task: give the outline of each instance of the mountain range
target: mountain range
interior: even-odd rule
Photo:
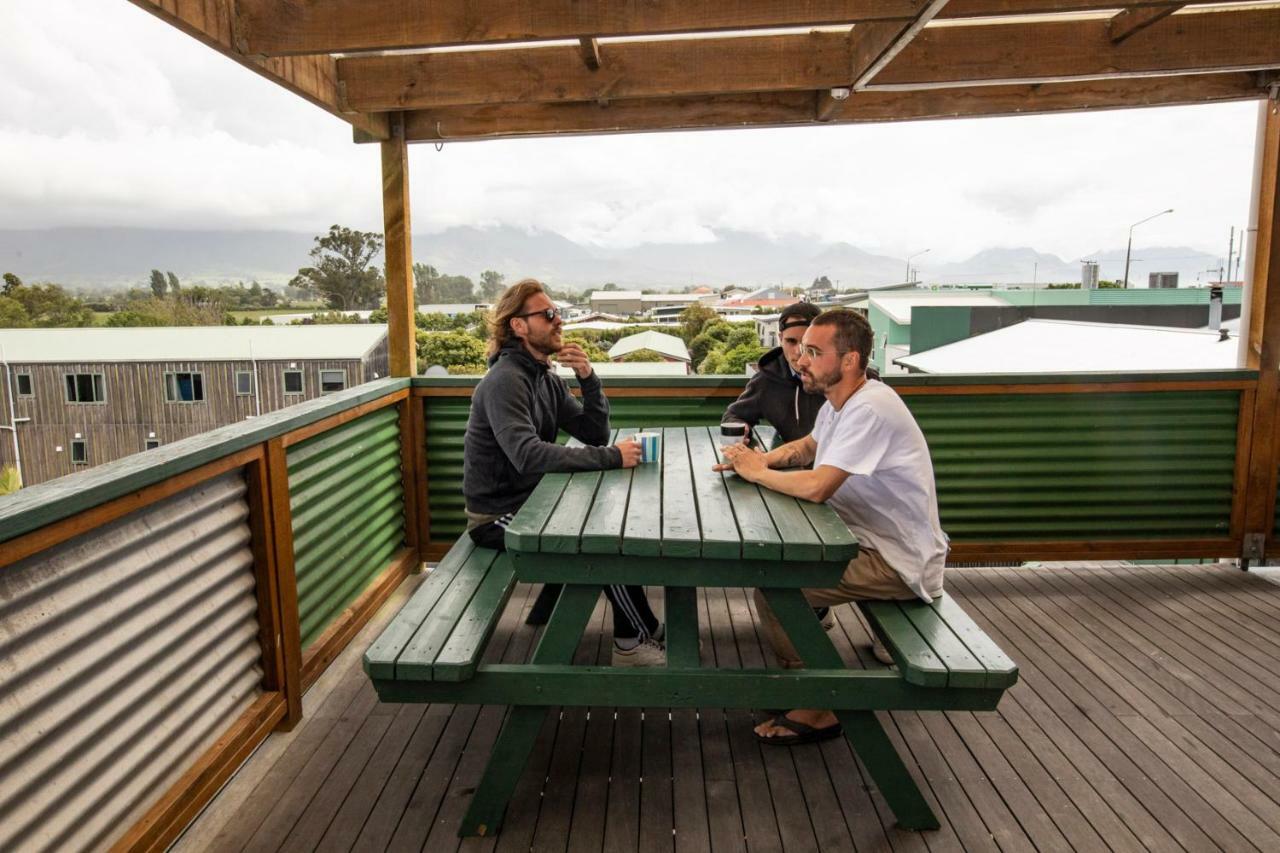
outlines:
[[[905,281],[905,260],[876,254],[844,242],[825,242],[795,234],[772,238],[744,231],[717,230],[713,241],[692,244],[658,243],[618,249],[581,244],[554,232],[501,226],[492,228],[456,227],[437,233],[414,235],[414,259],[433,265],[442,273],[467,275],[477,280],[481,271],[494,268],[511,280],[532,275],[560,288],[595,289],[609,282],[628,288],[682,289],[694,285],[728,285],[807,284],[822,274],[842,288],[881,286]],[[152,268],[175,272],[183,282],[217,284],[256,280],[266,285],[284,285],[308,259],[315,235],[289,231],[186,231],[132,228],[57,228],[34,230],[0,230],[0,272],[14,272],[27,282],[53,281],[72,287],[112,288],[144,285]],[[927,255],[917,258],[918,277],[924,284],[1079,282],[1081,264],[1025,247],[985,248],[962,262],[929,264]],[[1218,277],[1205,271],[1221,265],[1221,257],[1186,247],[1144,247],[1134,252],[1129,279],[1135,287],[1145,287],[1149,271],[1178,271],[1183,287]],[[1099,250],[1088,257],[1100,263],[1101,279],[1120,278],[1124,264],[1124,249]]]

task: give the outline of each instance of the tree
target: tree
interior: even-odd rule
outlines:
[[[21,302],[8,296],[0,296],[0,328],[24,328],[31,325],[30,317]]]
[[[583,349],[590,361],[609,361],[608,352],[581,332],[577,331],[563,335],[564,343],[574,343]]]
[[[435,267],[421,263],[414,263],[413,269],[415,284],[415,298],[418,304],[436,304],[440,301],[436,297],[434,281],[439,278],[439,274]]]
[[[740,375],[744,373],[747,364],[757,362],[767,351],[757,343],[748,343],[735,346],[724,353],[718,365],[720,374]]]
[[[480,294],[483,299],[491,301],[496,299],[500,296],[504,289],[504,281],[505,277],[502,274],[492,270],[485,270],[481,275]]]
[[[22,286],[22,281],[17,275],[10,272],[3,273],[3,295],[8,296],[16,289]]]
[[[132,300],[125,309],[112,314],[106,321],[106,326],[117,327],[174,326],[201,326],[228,325],[225,319],[231,316],[218,302],[197,302],[190,298],[178,296],[171,298],[156,298]]]
[[[830,290],[834,289],[832,283],[825,274],[814,279],[811,287],[815,289],[821,289]]]
[[[150,273],[150,287],[155,298],[163,298],[166,294],[168,287],[168,283],[163,273],[157,269],[152,269]]]
[[[435,312],[425,313],[419,312],[414,315],[416,328],[426,331],[451,331],[455,329],[454,321],[444,313]]]
[[[329,307],[346,311],[377,307],[384,289],[382,272],[371,264],[383,247],[382,235],[332,225],[327,235],[315,237],[315,245],[310,253],[314,266],[299,269],[298,275],[290,282],[291,286],[307,289],[319,293]]]
[[[82,327],[94,325],[94,313],[77,299],[57,284],[22,286],[11,291],[10,298],[20,303],[28,316],[30,325],[40,327]]]
[[[458,275],[453,276],[443,275],[436,280],[435,284],[438,300],[443,303],[464,303],[475,302],[476,298],[474,290],[474,284],[469,277]]]
[[[651,350],[641,349],[630,353],[622,357],[621,361],[627,363],[633,363],[637,362],[648,363],[656,363],[664,361],[663,357],[659,354]]]
[[[167,274],[168,293],[175,297],[181,294],[181,289],[178,278],[173,271],[169,271]]]
[[[687,345],[697,336],[701,333],[706,325],[719,317],[715,311],[709,307],[699,302],[695,302],[683,310],[679,316],[681,327],[681,336]]]
[[[471,335],[457,332],[429,332],[419,331],[416,335],[418,358],[418,373],[425,373],[427,368],[437,365],[444,367],[452,374],[483,374],[487,368],[484,344]]]

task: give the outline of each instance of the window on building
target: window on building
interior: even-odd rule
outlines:
[[[237,371],[235,375],[236,387],[236,396],[249,396],[253,395],[254,375],[251,371]]]
[[[87,440],[81,439],[74,439],[71,443],[71,460],[74,465],[88,465],[87,450]]]
[[[342,370],[320,370],[321,393],[330,393],[343,390],[346,386],[346,372]]]
[[[22,397],[29,397],[33,396],[33,385],[31,373],[16,373],[17,396]]]
[[[283,381],[284,393],[287,395],[300,395],[304,393],[303,373],[299,370],[286,370],[283,374]]]
[[[174,372],[165,374],[166,398],[168,402],[191,403],[204,401],[203,377],[201,373],[195,372]]]
[[[145,450],[149,450],[156,449],[161,446],[161,441],[158,439],[145,439]]]
[[[105,378],[103,374],[80,373],[82,374],[65,374],[67,402],[72,403],[104,403],[106,398],[105,389]]]

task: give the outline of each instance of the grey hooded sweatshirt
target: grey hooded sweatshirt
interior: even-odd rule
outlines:
[[[515,511],[524,503],[545,473],[614,469],[622,466],[621,450],[606,445],[610,437],[609,406],[598,377],[594,373],[579,382],[583,394],[581,403],[570,394],[567,384],[549,366],[535,360],[516,338],[489,359],[489,371],[475,388],[464,440],[463,494],[468,512],[499,515]],[[560,428],[589,447],[567,448],[554,443]]]

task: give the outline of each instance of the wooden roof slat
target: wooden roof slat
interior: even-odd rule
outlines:
[[[776,92],[682,98],[617,100],[602,108],[593,103],[519,104],[412,111],[406,114],[406,137],[415,142],[537,136],[725,128],[776,127],[816,124],[814,92]],[[983,86],[915,91],[865,90],[834,104],[830,124],[1009,115],[1147,106],[1176,105],[1263,98],[1268,94],[1265,74],[1237,72],[1055,83]]]
[[[852,88],[858,90],[866,87],[874,76],[896,57],[946,5],[949,0],[931,0],[915,19],[909,22],[873,22],[857,26],[853,33],[853,47]]]
[[[858,25],[851,33],[824,31],[796,34],[609,43],[599,55],[599,70],[588,69],[577,45],[355,57],[339,60],[338,67],[348,104],[359,111],[434,109],[473,104],[615,100],[844,88],[881,68],[869,87],[922,88],[1242,70],[1280,67],[1280,9],[1253,9],[1177,15],[1156,29],[1144,31],[1113,45],[1111,22],[1105,18],[1067,21],[989,24],[927,28],[908,41],[912,28],[896,22]],[[891,51],[902,46],[901,52],[889,63]]]
[[[1147,7],[1123,10],[1109,20],[1109,34],[1113,44],[1118,44],[1135,34],[1169,16],[1182,7],[1178,6],[1167,6],[1163,7]]]
[[[1110,78],[1141,75],[1243,70],[1280,67],[1280,8],[1255,8],[1175,15],[1156,28],[1145,30],[1113,45],[1109,20],[1101,19],[926,28],[874,81],[873,87],[895,86],[903,88]]]
[[[600,0],[573,2],[562,0],[361,0],[357,3],[350,0],[237,0],[235,24],[239,46],[247,54],[267,56],[376,51],[438,46],[603,37],[836,25],[889,20],[911,21],[919,15],[920,0],[693,0],[637,3],[633,0]],[[1105,10],[1178,4],[1162,0],[953,0],[938,17],[948,19]],[[1206,5],[1214,0],[1192,0]]]
[[[386,116],[364,114],[348,110],[341,100],[335,59],[327,55],[267,58],[246,56],[235,47],[233,0],[204,0],[198,3],[157,0],[129,0],[135,5],[155,15],[176,28],[261,75],[349,123],[359,132],[373,139],[389,139],[389,128]]]

